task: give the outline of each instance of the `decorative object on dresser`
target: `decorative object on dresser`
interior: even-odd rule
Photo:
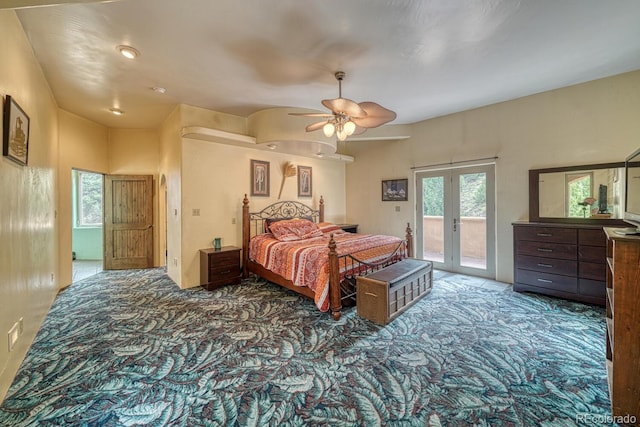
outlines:
[[[338,225],[324,221],[324,200],[320,196],[319,209],[314,209],[297,201],[287,201],[277,202],[257,212],[249,212],[249,201],[245,194],[243,201],[242,231],[243,277],[251,273],[312,299],[320,311],[330,311],[335,320],[340,319],[343,305],[355,304],[357,277],[385,267],[411,256],[413,244],[411,227],[407,223],[405,239],[392,236],[345,233]]]
[[[578,224],[544,223],[514,222],[513,226],[514,230],[514,290],[520,292],[534,292],[588,303],[605,305],[606,255],[606,239],[602,228],[596,225]]]
[[[606,341],[606,363],[612,412],[613,417],[635,418],[630,423],[640,426],[640,236],[619,235],[614,228],[605,228],[607,239],[607,285],[606,324],[607,328]]]
[[[357,277],[357,311],[358,315],[379,324],[384,325],[390,322],[432,290],[432,277],[433,273],[432,262],[413,258],[408,258],[365,276]]]
[[[208,290],[213,290],[221,286],[231,284],[239,284],[241,281],[241,270],[240,265],[241,253],[241,248],[230,246],[224,246],[219,249],[209,248],[200,250],[200,283]]]
[[[251,196],[260,196],[269,197],[270,193],[270,163],[266,161],[255,160],[251,160]]]

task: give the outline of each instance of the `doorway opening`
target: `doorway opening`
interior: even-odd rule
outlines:
[[[103,174],[73,169],[72,174],[72,276],[72,283],[96,274],[103,270]]]

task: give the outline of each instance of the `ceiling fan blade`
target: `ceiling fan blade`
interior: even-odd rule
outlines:
[[[331,99],[327,100],[322,100],[322,104],[336,114],[341,113],[345,114],[351,117],[363,117],[367,116],[367,112],[358,104],[352,100],[340,97],[340,98]]]
[[[313,117],[321,117],[332,118],[334,114],[330,113],[288,113],[288,115],[298,116]]]
[[[305,129],[308,132],[310,132],[323,128],[323,126],[328,122],[326,121],[322,121],[320,122],[314,123],[307,126]]]
[[[358,105],[368,114],[364,117],[351,117],[351,119],[357,126],[367,128],[375,128],[393,120],[397,117],[396,113],[379,105],[379,104],[372,102],[363,102]]]

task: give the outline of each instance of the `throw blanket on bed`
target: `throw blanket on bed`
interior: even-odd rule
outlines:
[[[322,312],[329,310],[329,262],[328,253],[329,233],[324,233],[320,236],[294,241],[283,241],[276,239],[272,233],[266,233],[252,238],[250,244],[249,257],[266,268],[293,282],[297,286],[306,286],[315,292],[315,303]],[[402,240],[396,237],[381,235],[370,235],[347,233],[340,230],[333,233],[338,255],[349,254],[364,262],[373,263],[382,261],[391,255],[398,247]],[[343,278],[348,267],[340,262],[340,277]]]

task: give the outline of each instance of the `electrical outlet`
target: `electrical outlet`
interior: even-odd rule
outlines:
[[[200,216],[200,211],[199,207],[198,209],[193,208],[195,209],[192,209],[192,215],[195,216]]]
[[[51,273],[51,283],[54,283],[55,277],[54,273]]]
[[[232,218],[231,223],[235,225],[236,223],[236,218]]]
[[[173,265],[177,267],[178,265],[178,258],[173,258]]]
[[[395,210],[396,212],[400,212],[400,206],[395,206]]]

